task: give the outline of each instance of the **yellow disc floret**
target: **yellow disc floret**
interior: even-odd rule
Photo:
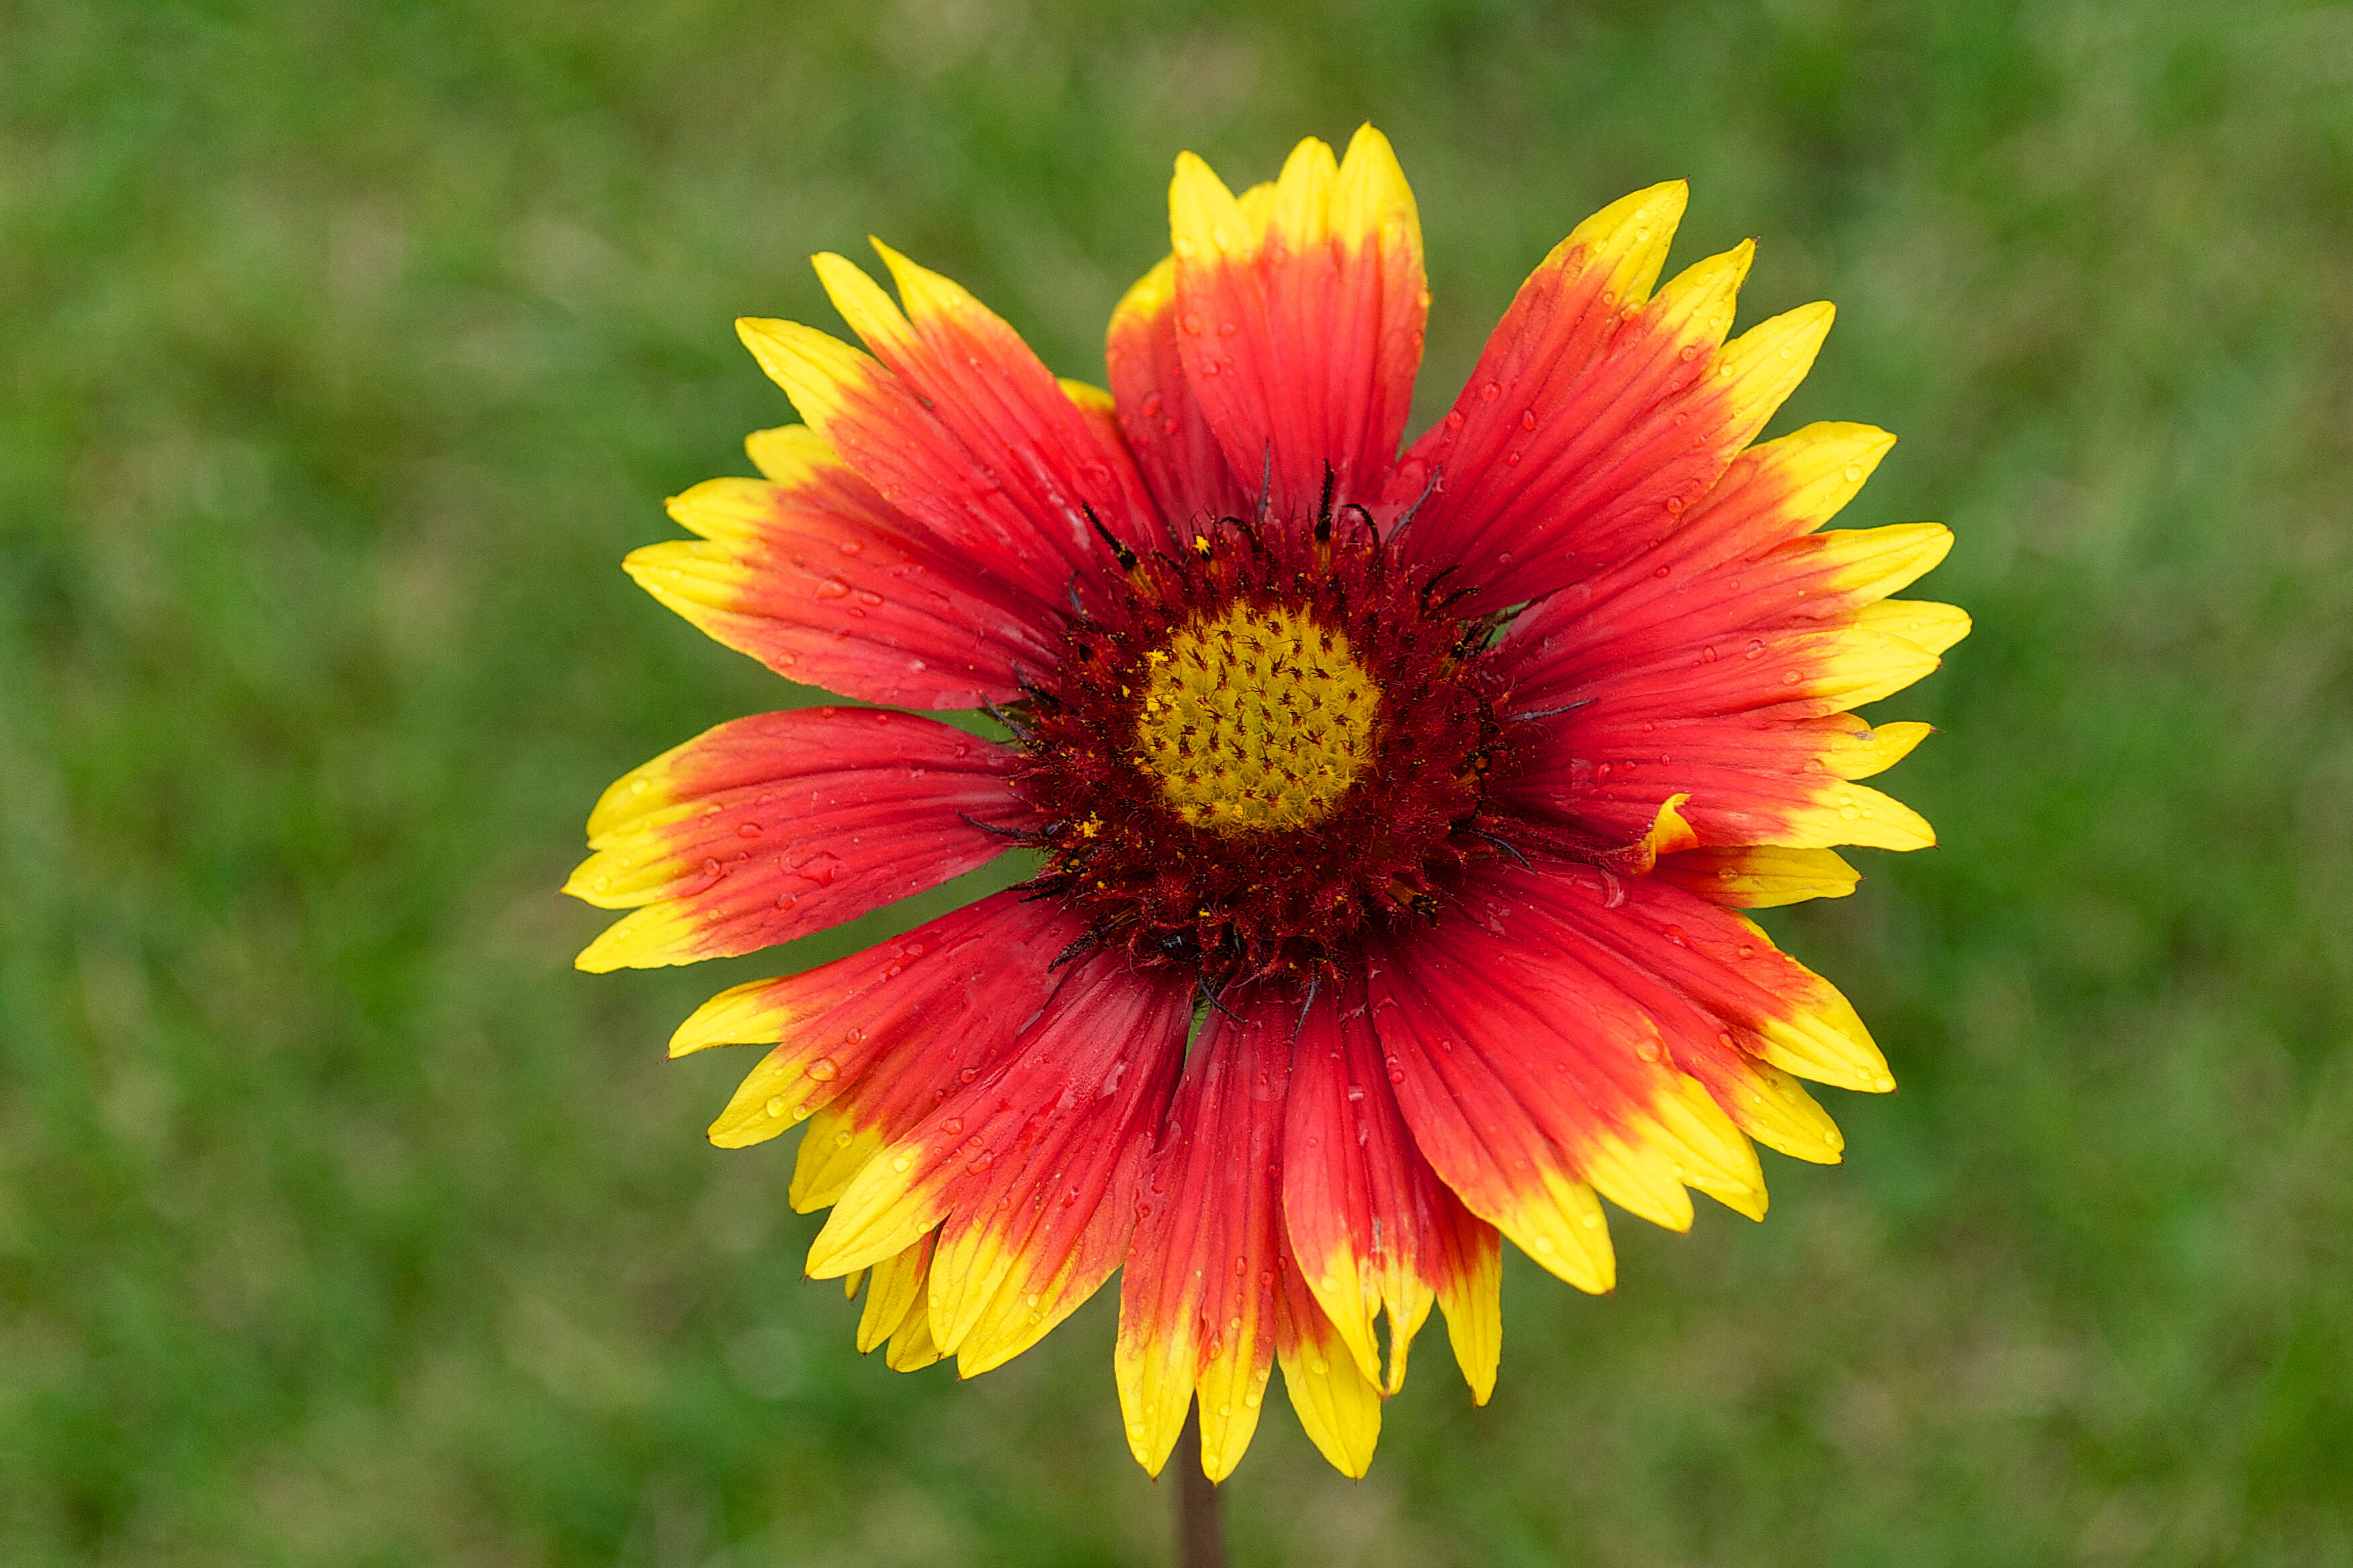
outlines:
[[[1197,619],[1149,657],[1150,678],[1137,721],[1134,761],[1159,782],[1170,806],[1187,822],[1224,835],[1302,828],[1324,820],[1374,759],[1381,699],[1378,685],[1356,661],[1345,637],[1295,610],[1236,604],[1214,618]]]

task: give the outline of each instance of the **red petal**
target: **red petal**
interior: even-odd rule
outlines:
[[[1017,511],[1032,521],[1083,572],[1101,571],[1108,559],[1089,514],[1129,544],[1141,546],[1158,542],[1157,515],[1124,445],[1082,408],[1013,330],[960,286],[875,242],[898,287],[904,313],[860,270],[838,255],[816,258],[818,273],[837,308],[880,360],[917,395],[940,428],[964,454],[966,474],[976,472]]]
[[[1468,1214],[1416,1147],[1400,1114],[1369,1021],[1361,981],[1321,995],[1306,1012],[1295,1047],[1285,1121],[1283,1204],[1289,1240],[1303,1265],[1303,1279],[1367,1378],[1393,1394],[1404,1380],[1408,1348],[1435,1299],[1447,1296],[1457,1308],[1494,1247],[1494,1229]],[[1465,1363],[1465,1373],[1482,1399],[1494,1373],[1492,1359],[1482,1357]],[[1387,1309],[1390,1365],[1384,1378],[1372,1319]]]
[[[1736,1047],[1791,1071],[1852,1088],[1880,1091],[1894,1087],[1883,1057],[1852,1008],[1835,988],[1778,951],[1753,922],[1654,878],[1618,879],[1588,868],[1543,863],[1535,869],[1495,866],[1485,874],[1500,909],[1538,949],[1554,948],[1604,973],[1610,988],[1662,1021],[1680,1005],[1705,1016],[1661,1024],[1669,1046]]]
[[[663,542],[633,552],[625,565],[643,587],[710,635],[793,679],[862,700],[929,708],[968,708],[1017,696],[1017,668],[1039,668],[1054,658],[1052,637],[1022,595],[967,565],[888,504],[806,426],[761,432],[750,444],[770,479],[708,480],[669,502],[672,517],[702,539]]]
[[[1233,470],[1251,491],[1271,476],[1276,516],[1312,520],[1330,472],[1340,502],[1378,503],[1393,464],[1420,356],[1428,300],[1414,200],[1385,138],[1366,125],[1353,138],[1344,163],[1319,140],[1301,142],[1268,197],[1239,202],[1198,158],[1180,156],[1170,196],[1177,346],[1187,378]]]
[[[1023,822],[1027,812],[1006,781],[1017,759],[1009,751],[934,721],[881,710],[822,709],[762,714],[725,723],[647,763],[609,788],[589,819],[591,856],[567,881],[566,891],[601,907],[636,910],[596,939],[576,962],[589,971],[665,964],[752,951],[819,930],[976,868],[1006,849],[1001,832]]]
[[[1290,1013],[1270,996],[1244,1005],[1242,1025],[1216,1011],[1206,1019],[1149,1165],[1138,1205],[1140,1216],[1123,1282],[1115,1367],[1132,1447],[1140,1463],[1155,1476],[1165,1462],[1198,1385],[1215,1363],[1250,1397],[1229,1396],[1213,1435],[1205,1420],[1203,1462],[1212,1478],[1222,1477],[1249,1438],[1273,1358],[1272,1314],[1284,1085],[1288,1075]]]
[[[1544,597],[1617,558],[1629,542],[1654,535],[1703,497],[1808,369],[1830,319],[1828,306],[1810,306],[1762,324],[1734,344],[1722,346],[1752,247],[1699,262],[1644,304],[1642,297],[1683,202],[1680,185],[1639,193],[1588,220],[1531,276],[1493,334],[1455,407],[1409,448],[1390,494],[1397,500],[1439,476],[1440,486],[1407,533],[1408,548],[1423,560],[1460,564],[1464,579],[1484,591],[1472,603],[1488,607]]]
[[[1080,510],[1030,510],[1040,476],[1061,468],[1074,455],[1037,453],[1025,445],[1036,433],[1018,426],[1004,439],[984,439],[977,450],[962,441],[909,384],[876,360],[822,332],[788,321],[744,319],[738,331],[767,374],[784,388],[807,423],[886,502],[926,530],[941,549],[1023,592],[1029,623],[1052,626],[1062,612],[1072,580],[1095,581],[1103,549]],[[1085,436],[1076,460],[1101,453],[1101,444],[1075,408],[1071,415]]]
[[[1174,258],[1160,262],[1131,289],[1113,313],[1107,336],[1106,363],[1122,430],[1147,486],[1180,542],[1217,518],[1246,515],[1255,495],[1233,473],[1183,372],[1176,341]]]
[[[1048,967],[1080,935],[1081,924],[1053,900],[1028,902],[1010,889],[989,896],[862,952],[791,976],[739,984],[705,1004],[673,1035],[672,1056],[723,1044],[781,1042],[751,1071],[710,1131],[713,1142],[736,1148],[773,1137],[820,1110],[835,1106],[841,1133],[874,1132],[876,1144],[906,1132],[958,1083],[958,1072],[991,1066],[1065,977]]]
[[[976,1370],[1018,1352],[1100,1286],[1123,1256],[1133,1218],[1133,1188],[1152,1133],[1167,1108],[1191,1007],[1187,992],[1140,983],[1117,956],[1098,956],[1082,963],[994,1066],[966,1081],[964,1074],[916,1124],[873,1156],[849,1184],[810,1253],[810,1272],[822,1278],[842,1274],[900,1252],[935,1226],[941,1232],[932,1266],[929,1313],[940,1349],[974,1354]]]

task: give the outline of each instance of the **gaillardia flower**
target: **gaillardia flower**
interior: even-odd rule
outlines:
[[[1340,1470],[1359,1475],[1432,1305],[1478,1401],[1498,1368],[1500,1236],[1581,1290],[1611,1289],[1614,1258],[1600,1200],[1681,1231],[1695,1189],[1753,1218],[1767,1204],[1753,1140],[1800,1160],[1836,1161],[1841,1135],[1798,1079],[1884,1091],[1889,1070],[1848,1003],[1736,910],[1849,892],[1857,878],[1832,846],[1926,847],[1923,819],[1858,780],[1897,762],[1927,730],[1851,714],[1927,673],[1968,625],[1955,608],[1889,599],[1946,553],[1939,525],[1820,532],[1892,444],[1873,427],[1828,423],[1749,444],[1809,369],[1832,311],[1808,305],[1726,341],[1749,244],[1654,284],[1687,195],[1678,182],[1628,195],[1578,226],[1523,286],[1451,410],[1400,450],[1428,305],[1415,202],[1385,139],[1366,127],[1339,159],[1310,139],[1272,182],[1234,196],[1198,158],[1179,158],[1170,198],[1173,252],[1128,291],[1108,328],[1109,392],[1053,377],[1007,324],[955,284],[879,246],[900,300],[837,255],[816,258],[824,287],[869,352],[790,321],[744,320],[741,336],[807,421],[749,438],[762,479],[713,479],[670,503],[694,539],[640,549],[627,569],[664,605],[784,675],[866,704],[766,713],[721,725],[623,777],[597,804],[571,893],[628,912],[580,955],[593,972],[743,953],[819,930],[1028,847],[1035,876],[849,959],[724,992],[685,1022],[670,1049],[772,1044],[710,1131],[727,1148],[804,1128],[790,1196],[802,1211],[831,1206],[807,1269],[868,1286],[858,1342],[907,1369],[952,1354],[968,1376],[1020,1354],[1123,1268],[1115,1373],[1130,1446],[1156,1474],[1198,1397],[1205,1470],[1222,1479],[1248,1447],[1274,1363],[1308,1435]],[[991,710],[1003,742],[906,710]]]

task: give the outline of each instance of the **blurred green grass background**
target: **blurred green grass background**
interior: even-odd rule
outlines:
[[[1065,373],[1098,379],[1108,308],[1162,249],[1170,159],[1193,147],[1237,183],[1269,176],[1296,138],[1382,124],[1419,191],[1435,296],[1421,416],[1443,405],[1525,271],[1585,213],[1660,177],[1696,184],[1677,264],[1758,235],[1744,321],[1820,296],[1843,310],[1818,371],[1778,421],[1865,418],[1905,438],[1845,521],[1949,521],[1959,545],[1926,588],[1978,616],[1947,671],[1881,708],[1944,731],[1888,782],[1939,825],[1941,850],[1862,855],[1862,892],[1774,923],[1872,1019],[1904,1086],[1891,1098],[1831,1097],[1852,1154],[1829,1172],[1767,1156],[1777,1212],[1760,1227],[1712,1209],[1687,1238],[1620,1219],[1623,1286],[1597,1300],[1513,1264],[1501,1392],[1476,1412],[1431,1338],[1365,1482],[1338,1479],[1278,1412],[1226,1494],[1242,1564],[2353,1563],[2353,10],[2194,4],[1398,4],[893,0],[881,5],[7,1],[0,12],[0,1560],[9,1564],[772,1564],[1166,1562],[1166,1498],[1125,1457],[1110,1379],[1108,1298],[1015,1365],[969,1384],[856,1358],[839,1290],[798,1279],[813,1224],[785,1206],[788,1147],[722,1154],[700,1136],[744,1061],[660,1058],[671,1025],[719,987],[780,960],[592,978],[566,967],[601,918],[554,895],[603,784],[707,724],[797,695],[660,611],[617,570],[627,548],[670,534],[659,499],[744,463],[741,434],[789,416],[730,331],[738,312],[833,322],[803,258],[876,234],[974,286]]]

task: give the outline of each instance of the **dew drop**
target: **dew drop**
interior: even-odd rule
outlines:
[[[833,1081],[839,1075],[839,1066],[830,1057],[819,1057],[809,1063],[804,1069],[807,1077],[820,1083]]]
[[[786,1100],[781,1096],[775,1096],[768,1099],[765,1104],[766,1114],[771,1118],[780,1118],[785,1114],[786,1108]]]
[[[1499,383],[1490,380],[1482,387],[1480,395],[1483,402],[1493,402],[1500,396],[1501,389]]]
[[[848,584],[838,577],[822,580],[815,589],[816,596],[821,600],[836,600],[848,596],[849,590]]]
[[[892,1165],[894,1172],[903,1173],[912,1167],[912,1155],[902,1152],[892,1159]]]

